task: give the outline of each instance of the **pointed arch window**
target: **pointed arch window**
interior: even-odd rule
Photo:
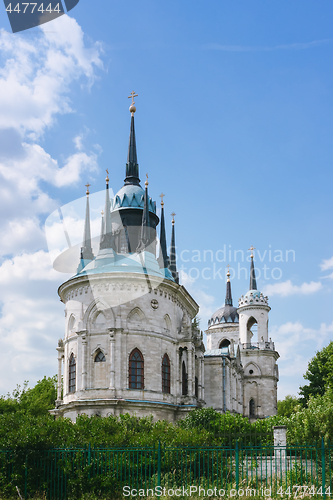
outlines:
[[[182,395],[187,395],[188,393],[188,382],[186,368],[184,360],[182,363]]]
[[[70,357],[69,364],[69,393],[74,393],[76,389],[76,362],[73,352]]]
[[[141,352],[136,347],[131,353],[129,359],[129,388],[134,389],[144,389],[144,359]]]
[[[100,349],[96,354],[94,362],[95,361],[96,362],[106,362],[106,359],[104,354]]]
[[[255,403],[254,399],[251,399],[249,403],[249,415],[250,417],[254,417],[255,415]]]
[[[162,392],[165,393],[170,393],[170,362],[169,358],[167,354],[165,354],[162,361]]]
[[[230,345],[230,341],[227,339],[225,339],[220,343],[219,348],[220,349],[227,347]]]

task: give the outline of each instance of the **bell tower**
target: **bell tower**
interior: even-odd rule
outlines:
[[[268,297],[263,295],[257,288],[253,252],[256,248],[250,247],[251,253],[250,284],[249,291],[239,299],[239,306],[238,310],[239,320],[239,342],[241,350],[241,356],[244,369],[244,409],[243,413],[251,419],[264,418],[277,413],[277,394],[278,368],[276,362],[279,356],[272,341],[268,336],[268,316],[270,309],[268,302]]]

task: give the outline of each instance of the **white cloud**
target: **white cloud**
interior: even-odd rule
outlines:
[[[87,43],[81,28],[73,18],[63,16],[52,23],[54,33],[43,26],[36,36],[26,37],[19,34],[13,35],[0,30],[0,208],[1,212],[0,231],[4,236],[0,251],[3,257],[0,267],[0,347],[2,354],[2,362],[0,368],[0,390],[3,394],[28,377],[32,384],[45,375],[56,374],[57,365],[55,347],[64,330],[63,305],[57,299],[56,286],[66,279],[68,275],[57,273],[52,267],[53,253],[46,252],[46,241],[42,225],[44,214],[52,212],[59,204],[44,187],[48,184],[57,187],[67,187],[79,182],[82,173],[96,171],[99,148],[94,146],[94,152],[85,151],[83,138],[73,131],[75,152],[59,162],[39,142],[46,131],[52,127],[59,115],[74,112],[71,100],[72,84],[84,85],[86,93],[96,78],[96,69],[102,69],[101,45],[97,43]]]
[[[0,70],[0,128],[15,128],[23,134],[28,132],[32,137],[37,137],[44,132],[45,128],[52,125],[55,115],[71,112],[71,107],[68,92],[70,83],[84,76],[91,85],[96,77],[94,68],[102,68],[101,51],[101,44],[95,44],[90,47],[86,47],[84,41],[84,35],[81,28],[74,19],[65,15],[53,21],[54,33],[50,33],[43,25],[41,35],[29,41],[18,35],[13,36],[2,29],[0,33],[0,54],[7,59],[4,65]]]
[[[12,390],[18,383],[22,384],[27,378],[33,386],[37,380],[45,375],[50,376],[54,375],[57,369],[56,353],[55,348],[64,326],[64,319],[61,313],[62,306],[59,302],[41,297],[37,300],[19,294],[7,298],[2,308],[2,314],[0,320],[0,349],[3,354],[0,369],[0,393],[5,393]]]
[[[45,235],[40,225],[38,218],[31,218],[13,219],[8,221],[4,221],[1,228],[2,234],[6,236],[2,239],[1,250],[2,255],[12,254],[14,249],[24,248],[30,251],[33,251],[45,246]]]
[[[81,134],[74,137],[73,141],[75,145],[75,148],[79,151],[81,151],[83,148],[83,135]]]
[[[52,262],[50,254],[42,250],[40,250],[34,253],[28,254],[18,255],[10,259],[6,259],[0,266],[0,285],[6,285],[11,284],[15,281],[21,282],[27,280],[29,281],[34,280],[52,280],[59,281],[59,275],[52,267]]]
[[[286,281],[279,283],[266,285],[263,290],[264,294],[265,294],[271,297],[275,295],[279,295],[284,297],[297,294],[302,295],[307,295],[318,292],[322,287],[321,282],[315,282],[311,281],[310,283],[304,283],[301,285],[293,285],[290,279]]]
[[[283,398],[288,394],[296,394],[300,386],[306,383],[302,375],[306,372],[309,360],[314,356],[316,351],[321,349],[328,344],[332,336],[333,330],[333,322],[330,324],[322,323],[317,329],[306,327],[301,322],[288,322],[278,327],[273,327],[270,331],[270,335],[275,342],[275,347],[280,356],[278,363],[281,381],[282,383],[278,385],[279,391],[279,399]]]
[[[332,269],[333,267],[333,257],[329,258],[331,259],[324,259],[320,265],[322,271],[327,271],[325,270]]]
[[[69,185],[78,182],[83,171],[95,171],[98,169],[97,164],[97,158],[95,154],[86,155],[88,154],[82,152],[71,155],[67,160],[64,166],[55,172],[55,179],[54,184],[58,187],[68,186]]]
[[[19,34],[14,36],[4,31],[0,30],[0,105],[2,111],[0,117],[0,209],[2,214],[0,229],[6,236],[0,251],[1,255],[29,252],[45,246],[45,239],[42,233],[39,219],[41,215],[55,210],[58,204],[45,189],[45,183],[58,187],[67,187],[79,182],[83,172],[92,172],[97,170],[97,152],[84,152],[82,138],[80,143],[78,135],[74,142],[80,150],[59,162],[50,155],[37,141],[47,128],[51,127],[57,115],[72,111],[69,100],[70,86],[74,81],[88,81],[90,86],[95,78],[95,68],[102,68],[101,47],[98,43],[86,46],[82,30],[75,20],[67,16],[63,16],[53,22],[55,33],[51,33],[43,27],[38,36],[28,40]]]

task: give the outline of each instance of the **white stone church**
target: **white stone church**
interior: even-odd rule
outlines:
[[[83,241],[77,274],[59,287],[59,296],[65,307],[66,324],[64,338],[58,342],[58,398],[52,414],[74,419],[81,414],[106,416],[127,413],[143,416],[152,414],[155,418],[176,421],[194,408],[211,407],[220,412],[236,412],[254,420],[277,414],[278,354],[268,334],[269,299],[257,290],[253,254],[251,254],[250,289],[239,300],[239,308],[233,306],[229,271],[227,277],[225,305],[213,314],[208,323],[206,349],[195,319],[200,307],[179,281],[176,262],[174,217],[172,223],[170,257],[167,250],[163,195],[160,220],[156,213],[156,204],[148,194],[148,179],[143,190],[140,184],[134,125],[135,102],[132,94],[130,137],[124,185],[111,200],[109,192],[109,177],[106,178],[105,208],[101,220],[101,233],[98,254],[94,255],[91,242],[89,198],[89,184],[87,188],[86,215]]]

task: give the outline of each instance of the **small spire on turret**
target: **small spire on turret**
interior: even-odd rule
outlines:
[[[256,275],[255,276],[254,258],[253,252],[255,249],[256,248],[252,246],[248,249],[251,251],[251,259],[250,278],[250,286],[249,290],[257,290]]]
[[[141,234],[139,242],[137,249],[137,252],[141,252],[145,249],[149,242],[150,238],[150,229],[149,210],[148,181],[148,174],[146,174],[145,189],[144,200],[144,204],[142,217]]]
[[[165,228],[164,207],[164,203],[163,199],[165,195],[162,192],[160,196],[161,198],[161,209],[160,232],[160,250],[158,259],[159,265],[161,269],[167,269],[169,265],[169,259],[167,253],[167,248],[166,233]]]
[[[172,234],[171,238],[170,255],[170,264],[169,268],[172,275],[177,284],[179,284],[179,275],[177,271],[176,260],[176,256],[175,235],[175,220],[174,218],[176,214],[174,212],[171,214],[172,218]]]
[[[101,244],[103,239],[105,230],[104,229],[104,212],[102,209],[101,214],[101,229],[100,240],[100,244]]]
[[[229,267],[230,269],[230,264],[228,264],[227,279],[226,288],[226,292],[225,305],[228,305],[233,306],[232,296],[231,289],[230,274]]]
[[[91,241],[90,217],[89,194],[89,190],[90,184],[88,183],[84,186],[86,186],[86,207],[85,220],[84,227],[83,240],[80,252],[80,261],[77,272],[80,272],[88,263],[94,259],[94,255],[92,250]]]
[[[101,233],[100,249],[113,248],[114,244],[113,240],[111,220],[111,206],[109,190],[109,172],[106,168],[107,177],[106,175],[106,191],[105,206],[104,213],[103,236]]]

